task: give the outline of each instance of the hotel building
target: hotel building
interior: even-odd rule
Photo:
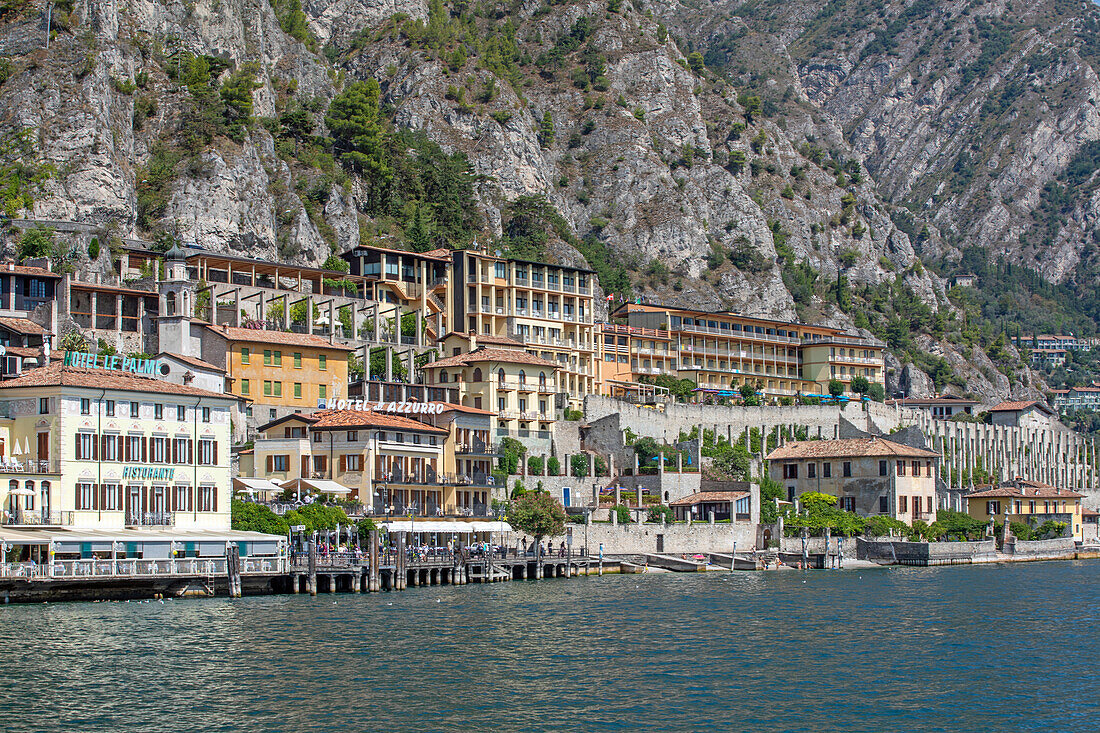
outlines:
[[[829,381],[836,378],[847,386],[855,376],[865,376],[870,383],[884,384],[883,342],[843,333],[835,328],[748,317],[728,312],[714,313],[647,304],[627,304],[615,310],[611,316],[625,321],[628,327],[647,330],[636,336],[604,328],[604,366],[608,363],[607,336],[615,335],[617,364],[620,355],[619,335],[625,335],[630,348],[631,382],[643,376],[664,373],[695,381],[699,388],[710,390],[735,390],[746,382],[768,395],[827,394]],[[613,379],[622,380],[623,372],[616,370]]]
[[[510,338],[522,343],[529,354],[556,364],[559,370],[558,385],[572,407],[579,408],[585,396],[596,392],[595,341],[593,295],[597,285],[595,273],[588,269],[509,259],[474,250],[460,250],[453,253],[453,318],[449,327],[454,331]]]
[[[230,528],[230,419],[236,397],[117,370],[120,364],[103,363],[101,356],[96,368],[68,367],[59,361],[0,384],[0,499],[4,523],[109,530],[139,527],[223,530]]]

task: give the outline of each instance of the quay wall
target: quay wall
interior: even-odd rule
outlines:
[[[756,525],[751,522],[717,523],[713,524],[696,522],[691,525],[681,524],[636,523],[619,525],[600,523],[574,526],[574,548],[587,544],[590,555],[598,555],[600,543],[604,546],[604,555],[637,555],[661,552],[665,554],[704,553],[710,552],[731,553],[735,541],[739,552],[747,551],[756,547],[757,537]],[[663,544],[659,548],[659,538]]]
[[[913,542],[892,540],[856,538],[857,558],[885,564],[896,564],[921,566],[993,562],[997,560],[996,545],[993,539],[974,542]]]
[[[1048,559],[1071,559],[1076,557],[1076,541],[1071,537],[1045,540],[1036,540],[1028,541],[1016,539],[1007,541],[1004,546],[1004,553],[1016,559],[1031,559],[1035,560]]]

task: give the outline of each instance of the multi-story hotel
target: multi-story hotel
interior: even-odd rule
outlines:
[[[562,391],[560,380],[563,374],[556,363],[524,351],[524,344],[501,336],[482,336],[472,332],[464,335],[451,334],[444,341],[444,348],[450,348],[452,355],[426,364],[422,370],[424,381],[430,390],[438,390],[447,395],[448,400],[464,406],[491,411],[494,439],[513,437],[525,443],[533,454],[549,453],[552,429],[558,416],[555,407],[555,395]]]
[[[625,333],[606,325],[600,330],[604,340],[601,365],[603,373],[618,381],[636,381],[643,376],[665,373],[695,381],[701,390],[735,390],[741,385],[748,383],[768,395],[826,394],[831,378],[848,385],[855,376],[865,376],[870,383],[884,384],[883,342],[848,334],[834,328],[748,317],[728,312],[713,313],[648,304],[623,304],[611,316],[625,320],[629,328]],[[630,380],[624,380],[621,357],[630,357]],[[608,352],[608,337],[615,337],[614,352]],[[614,356],[615,370],[607,368]],[[602,391],[611,393],[606,383]]]
[[[511,338],[523,343],[529,354],[557,364],[559,369],[558,386],[573,407],[579,407],[585,395],[596,392],[595,339],[593,296],[597,284],[595,273],[588,269],[509,259],[474,250],[454,251],[453,267],[453,318],[450,330]]]
[[[376,514],[416,512],[420,516],[463,515],[484,516],[489,505],[493,453],[488,412],[444,403],[432,403],[433,413],[412,412],[413,405],[423,407],[424,403],[366,403],[362,409],[331,409],[309,415],[290,415],[263,426],[251,457],[242,459],[242,474],[283,483],[299,478],[329,480],[350,490],[349,496],[372,508]],[[405,415],[388,412],[403,408],[410,410]]]
[[[343,258],[349,262],[351,274],[365,278],[367,297],[374,301],[402,306],[417,312],[423,320],[423,325],[417,325],[429,342],[441,336],[451,324],[450,307],[450,250],[440,249],[422,253],[378,247],[361,246],[344,253]]]
[[[41,525],[106,530],[148,526],[190,529],[228,530],[230,526],[230,419],[235,397],[132,373],[158,363],[120,357],[96,357],[79,355],[88,368],[56,362],[0,384],[0,500],[5,524]]]
[[[223,326],[207,326],[208,336],[202,343],[204,361],[226,370],[226,391],[252,403],[246,414],[249,424],[262,424],[289,414],[317,409],[321,403],[331,398],[345,397],[348,383],[348,348],[314,335]]]

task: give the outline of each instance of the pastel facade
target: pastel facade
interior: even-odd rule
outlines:
[[[1040,482],[1017,479],[990,487],[981,487],[965,496],[967,514],[984,522],[995,521],[1000,522],[1005,520],[1038,525],[1048,520],[1064,522],[1069,533],[1080,542],[1083,538],[1084,524],[1082,500],[1084,495],[1071,490],[1056,488]]]
[[[56,363],[0,384],[0,439],[6,459],[0,468],[0,501],[6,522],[110,530],[132,527],[227,530],[230,526],[230,421],[235,399],[226,395],[121,372],[66,366]]]
[[[933,522],[936,516],[936,476],[938,453],[924,449],[911,447],[880,438],[859,438],[827,441],[805,441],[790,443],[777,449],[768,455],[770,478],[782,484],[791,502],[806,492],[818,492],[837,496],[839,508],[867,516],[887,516],[908,523],[916,521]]]

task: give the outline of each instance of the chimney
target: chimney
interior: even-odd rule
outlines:
[[[469,334],[469,339],[470,345],[469,349],[471,352],[477,349],[477,336],[476,332],[472,331]]]

